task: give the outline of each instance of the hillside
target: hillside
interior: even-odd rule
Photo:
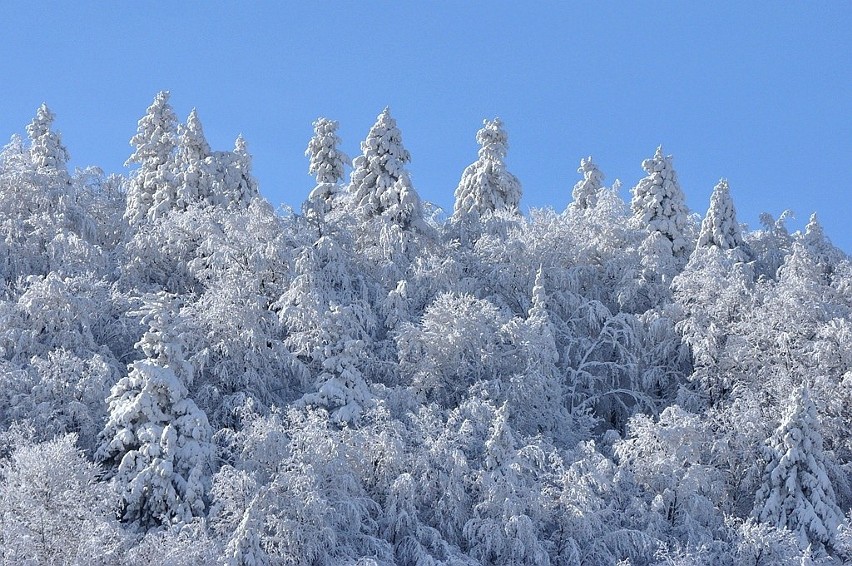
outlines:
[[[460,175],[453,211],[441,211],[421,200],[406,167],[411,157],[389,109],[381,112],[353,160],[341,152],[336,121],[317,119],[305,163],[317,183],[300,206],[276,211],[260,194],[245,139],[226,152],[210,148],[195,110],[182,123],[161,91],[143,116],[131,141],[128,175],[105,175],[97,168],[69,171],[66,150],[47,106],[0,152],[0,557],[7,564],[764,564],[841,563],[852,558],[852,262],[828,240],[815,214],[802,232],[787,231],[786,213],[750,230],[735,218],[736,187],[720,179],[706,211],[689,211],[672,156],[651,147],[627,204],[589,156],[580,161],[572,202],[565,210],[539,209],[521,215],[523,183],[507,169],[508,135],[499,119],[486,120],[476,136],[479,151]]]

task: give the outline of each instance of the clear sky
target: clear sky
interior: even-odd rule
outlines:
[[[619,177],[627,190],[644,174],[640,164],[660,144],[671,154],[690,207],[704,215],[712,188],[720,177],[728,177],[740,220],[756,228],[759,212],[795,211],[798,230],[816,210],[831,240],[852,253],[852,4],[848,2],[261,2],[56,2],[46,3],[6,1],[0,16],[0,140],[23,130],[42,101],[52,107],[74,166],[97,165],[109,172],[121,172],[137,122],[158,90],[170,89],[174,107],[182,120],[196,106],[213,149],[229,149],[239,132],[247,138],[262,193],[273,202],[298,206],[313,186],[303,152],[318,115],[339,120],[344,150],[353,156],[378,113],[389,104],[412,157],[412,181],[423,198],[450,210],[461,170],[476,157],[475,133],[484,117],[501,116],[510,135],[509,169],[524,183],[523,207],[566,207],[580,157],[592,154],[610,183]]]

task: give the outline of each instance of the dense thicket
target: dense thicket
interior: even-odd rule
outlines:
[[[195,109],[181,125],[163,91],[138,123],[127,176],[105,176],[98,168],[68,171],[68,155],[46,106],[0,153],[0,554],[9,564],[731,564],[792,564],[852,560],[852,531],[846,514],[852,505],[852,262],[826,238],[815,215],[803,232],[789,233],[785,214],[753,231],[738,223],[728,182],[719,181],[704,218],[689,212],[671,157],[659,149],[645,162],[628,206],[589,156],[580,161],[580,179],[564,179],[573,201],[563,212],[546,209],[520,214],[521,182],[507,170],[508,136],[499,119],[487,120],[476,136],[480,152],[460,176],[453,213],[445,216],[420,199],[407,169],[411,158],[388,108],[379,115],[353,162],[349,181],[335,121],[318,118],[305,155],[317,185],[305,184],[302,208],[276,211],[259,194],[243,138],[229,152],[210,149]]]

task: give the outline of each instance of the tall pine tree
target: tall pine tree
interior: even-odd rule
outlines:
[[[309,194],[305,207],[305,214],[321,217],[331,209],[332,202],[338,191],[338,185],[344,176],[345,165],[349,161],[349,157],[336,147],[342,142],[337,134],[338,122],[320,117],[313,123],[314,135],[309,142],[305,154],[310,159],[309,172],[315,176],[317,185]]]
[[[144,529],[155,526],[189,522],[193,517],[203,515],[205,508],[204,497],[212,454],[211,429],[206,416],[189,396],[187,387],[190,383],[193,369],[184,356],[176,304],[172,297],[162,293],[149,300],[139,314],[143,314],[142,323],[149,327],[137,345],[146,357],[130,364],[129,373],[115,384],[108,399],[109,417],[102,435],[102,444],[96,455],[99,460],[118,466],[114,476],[121,498],[121,516],[123,520]]]
[[[403,147],[400,129],[386,107],[378,117],[361,146],[362,154],[354,159],[349,190],[355,212],[363,221],[380,217],[404,229],[424,229],[422,205],[419,196],[413,187],[408,173],[405,167],[411,158],[409,152]]]
[[[598,194],[603,187],[603,182],[604,176],[592,159],[589,155],[588,157],[581,159],[580,165],[576,172],[583,174],[583,179],[574,185],[572,192],[572,207],[579,209],[585,209],[593,207],[597,204]]]
[[[32,163],[38,173],[67,173],[66,167],[69,159],[69,153],[62,143],[60,134],[52,130],[52,125],[56,117],[46,105],[42,104],[39,108],[35,117],[26,129],[31,143],[29,152]]]
[[[803,549],[811,545],[830,545],[834,542],[837,528],[843,521],[843,514],[837,505],[834,489],[827,475],[819,420],[816,407],[810,396],[808,387],[804,386],[794,394],[789,411],[771,437],[767,440],[766,453],[768,461],[764,469],[761,484],[756,495],[753,516],[758,520],[777,528],[787,528],[795,533]]]
[[[128,189],[125,217],[133,226],[145,220],[155,203],[155,194],[161,194],[170,191],[174,185],[173,165],[178,121],[169,102],[169,91],[161,91],[156,96],[152,104],[148,108],[146,115],[139,120],[137,132],[129,142],[136,149],[125,164],[140,164],[139,169],[133,174]]]
[[[689,211],[685,201],[685,197],[672,164],[672,156],[663,154],[661,145],[653,157],[642,162],[642,166],[647,174],[634,188],[631,203],[634,219],[639,226],[647,229],[651,234],[658,233],[665,237],[674,257],[685,257],[689,252],[687,229],[689,222]]]
[[[453,220],[458,222],[468,219],[477,220],[486,214],[504,210],[517,213],[522,192],[520,181],[506,167],[505,160],[508,149],[508,136],[500,119],[496,118],[492,121],[484,120],[482,129],[477,132],[476,139],[480,147],[477,160],[465,169],[455,193],[455,202]]]
[[[702,222],[697,243],[697,247],[708,247],[715,246],[722,250],[729,250],[742,246],[744,242],[740,226],[737,221],[736,215],[727,180],[722,178],[715,187],[711,196],[710,206]]]

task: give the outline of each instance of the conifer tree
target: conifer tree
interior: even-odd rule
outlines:
[[[520,181],[506,169],[505,160],[508,149],[508,136],[499,117],[492,121],[484,120],[482,129],[477,132],[476,139],[480,147],[477,160],[466,168],[455,191],[454,222],[470,218],[475,221],[486,214],[504,210],[517,213],[522,192]]]
[[[464,525],[464,534],[470,546],[470,554],[484,564],[550,564],[549,557],[538,538],[535,524],[530,515],[537,506],[526,486],[522,477],[524,464],[519,454],[516,438],[509,423],[509,409],[505,404],[495,412],[488,436],[484,444],[483,467],[477,479],[480,502],[474,506],[473,517]]]
[[[26,128],[30,143],[30,155],[31,161],[36,170],[41,173],[58,172],[67,172],[66,168],[69,157],[68,151],[62,143],[60,134],[51,130],[55,116],[46,105],[42,104],[37,111],[35,118]]]
[[[824,245],[826,241],[824,230],[818,218],[816,213],[812,213],[809,219],[803,239],[806,245],[813,247],[820,247]]]
[[[583,179],[575,184],[572,193],[573,202],[572,207],[579,209],[585,209],[593,207],[597,204],[598,196],[599,191],[603,188],[603,183],[604,175],[593,161],[591,156],[581,159],[580,165],[576,172],[583,174]]]
[[[729,250],[742,246],[744,242],[740,226],[737,222],[735,208],[731,197],[727,180],[722,178],[715,187],[711,196],[710,206],[702,222],[697,243],[697,247],[708,247],[715,246],[722,250]]]
[[[814,275],[820,275],[820,281],[824,284],[830,284],[838,279],[838,271],[842,271],[841,266],[845,263],[846,256],[843,251],[834,246],[826,235],[816,213],[812,213],[806,226],[804,234],[801,234],[800,241],[805,250],[812,259],[817,268]]]
[[[543,268],[539,266],[532,291],[532,305],[528,312],[527,325],[532,334],[536,339],[536,343],[529,343],[529,350],[526,354],[528,364],[533,368],[544,373],[550,378],[553,374],[559,357],[554,336],[554,329],[547,310],[547,296],[544,284]]]
[[[177,119],[169,102],[169,91],[161,91],[156,96],[145,116],[139,120],[137,132],[129,142],[136,149],[125,164],[140,164],[139,168],[134,174],[128,187],[125,217],[132,225],[138,224],[147,218],[149,211],[154,205],[154,195],[166,193],[174,186],[173,171],[173,162],[176,145]]]
[[[843,514],[837,505],[834,489],[827,475],[820,425],[815,404],[810,397],[809,388],[805,386],[794,394],[791,407],[779,426],[767,442],[766,453],[768,460],[763,473],[762,482],[756,495],[753,516],[758,520],[777,528],[787,528],[795,533],[802,548],[807,548],[810,544],[821,545],[830,545],[834,542],[837,528],[843,521]]]
[[[235,141],[234,149],[230,154],[231,160],[224,169],[220,187],[214,187],[214,201],[218,202],[228,209],[247,209],[252,201],[260,196],[257,182],[252,173],[252,156],[248,151],[244,137],[240,134]]]
[[[532,435],[544,432],[558,436],[564,435],[564,431],[570,417],[565,407],[565,394],[562,381],[556,366],[559,356],[554,334],[555,330],[547,310],[547,297],[544,285],[543,268],[537,271],[532,293],[532,304],[526,320],[515,319],[504,327],[503,331],[513,336],[513,340],[519,347],[518,354],[524,366],[520,373],[511,378],[507,390],[507,394],[512,412],[513,424],[519,432]]]
[[[412,185],[405,166],[410,160],[410,155],[403,145],[400,131],[390,113],[389,109],[385,107],[370,130],[366,139],[361,145],[362,154],[354,159],[349,190],[355,212],[363,221],[380,217],[403,229],[425,230],[421,200]]]
[[[689,219],[685,198],[672,165],[672,156],[665,156],[660,145],[653,157],[642,162],[642,166],[647,174],[633,189],[633,197],[631,203],[634,219],[639,226],[647,228],[651,232],[657,232],[663,235],[670,243],[672,254],[676,257],[683,257],[688,253],[687,230]]]
[[[213,203],[207,159],[211,156],[211,149],[204,134],[201,122],[198,116],[197,111],[194,107],[188,117],[185,125],[178,127],[176,175],[177,186],[174,194],[155,194],[154,199],[157,216],[171,209],[184,210],[191,205],[201,202]]]
[[[367,353],[369,333],[377,324],[366,302],[357,302],[346,306],[331,305],[323,318],[319,338],[321,346],[313,353],[321,362],[322,370],[317,379],[317,391],[304,396],[303,402],[308,405],[325,407],[334,421],[341,423],[357,420],[372,396],[361,369],[363,359]]]
[[[309,172],[315,176],[317,185],[309,194],[306,205],[313,214],[321,215],[331,210],[332,201],[338,191],[338,185],[344,176],[344,169],[349,157],[336,147],[342,142],[337,134],[338,122],[320,117],[313,123],[314,135],[309,142],[305,154],[310,159]]]
[[[29,152],[25,147],[22,137],[17,133],[12,135],[10,141],[0,151],[0,174],[5,175],[19,174],[27,168],[31,163],[31,157]]]
[[[193,516],[201,516],[205,510],[204,495],[212,452],[211,438],[212,432],[206,416],[189,396],[187,386],[191,381],[193,368],[184,356],[175,302],[170,296],[162,293],[149,300],[139,313],[148,328],[137,346],[146,357],[130,364],[129,373],[115,384],[108,399],[109,417],[102,435],[103,442],[96,455],[99,460],[117,465],[114,479],[121,494],[121,519],[144,529],[159,525],[189,522]]]

